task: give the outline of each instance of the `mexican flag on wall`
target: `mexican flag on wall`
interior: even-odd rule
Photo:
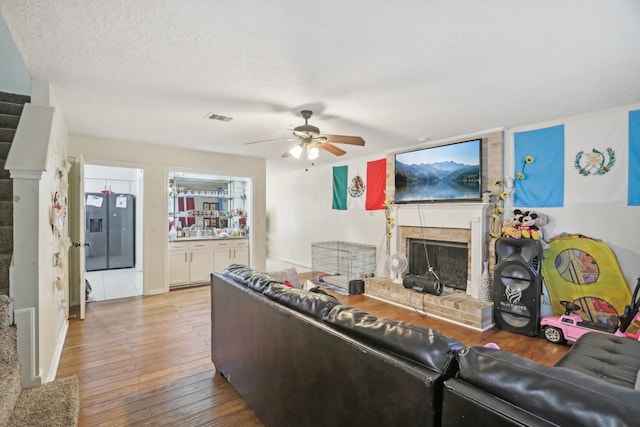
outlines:
[[[358,210],[380,210],[385,208],[384,203],[385,199],[386,181],[386,158],[378,160],[364,163],[356,163],[345,166],[333,167],[333,209],[340,210],[345,210],[349,209]]]

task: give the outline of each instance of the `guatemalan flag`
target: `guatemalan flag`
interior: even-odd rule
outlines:
[[[513,134],[515,162],[514,205],[518,207],[556,207],[591,204],[640,205],[640,110],[615,112],[570,121],[566,124]]]
[[[352,209],[369,210],[377,210],[384,209],[385,194],[386,186],[386,159],[382,159],[360,164],[355,163],[348,166],[333,167],[333,209],[342,210]]]

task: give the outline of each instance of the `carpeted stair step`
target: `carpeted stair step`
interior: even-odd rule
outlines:
[[[0,296],[1,301],[0,314],[0,357],[0,397],[0,426],[8,426],[21,392],[21,370],[17,355],[17,333],[16,328],[8,325],[8,312],[10,299],[5,296]]]
[[[11,179],[7,178],[0,178],[0,201],[4,201],[13,202],[13,183]]]
[[[7,159],[11,147],[11,143],[7,142],[0,142],[0,159]]]
[[[8,295],[10,286],[9,281],[9,271],[11,262],[12,254],[0,254],[0,295]]]
[[[30,101],[30,96],[10,93],[0,91],[0,102],[5,102],[17,104],[22,104],[29,103]]]
[[[16,129],[4,128],[0,128],[0,142],[7,142],[11,143],[13,141],[16,131]]]
[[[13,115],[3,114],[0,113],[0,128],[18,129],[17,128],[19,122],[20,116]]]
[[[18,360],[16,360],[8,363],[2,363],[3,366],[0,369],[0,387],[2,387],[2,391],[0,399],[0,425],[5,426],[9,426],[10,420],[21,393],[21,372]],[[4,328],[7,329],[15,329],[13,328]]]
[[[20,104],[8,102],[0,101],[0,114],[19,116],[21,116],[24,106],[24,104]]]
[[[0,426],[33,426],[64,427],[77,426],[79,413],[79,379],[75,376],[55,380],[37,387],[21,388],[21,369],[17,355],[17,341],[16,328],[8,325],[8,312],[11,299],[4,295],[0,295]]]
[[[5,226],[9,225],[9,226],[13,225],[13,201],[0,201],[0,226]]]
[[[9,170],[5,170],[5,167],[6,159],[0,159],[0,179],[8,178],[12,177],[10,176],[10,172]]]
[[[3,225],[5,226],[0,226],[0,254],[11,254],[13,251],[13,226]]]
[[[79,382],[75,376],[55,380],[37,387],[22,389],[8,425],[13,426],[30,426],[45,425],[49,427],[66,427],[78,425],[79,407]]]

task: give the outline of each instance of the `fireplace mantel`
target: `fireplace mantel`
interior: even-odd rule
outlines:
[[[488,237],[487,217],[488,211],[493,205],[488,203],[424,203],[420,204],[404,204],[392,205],[393,220],[393,236],[396,238],[391,241],[391,253],[402,252],[400,237],[400,227],[424,227],[450,229],[463,229],[470,230],[471,236],[469,247],[470,257],[470,265],[466,293],[475,299],[479,299],[479,292],[483,263],[485,257]]]

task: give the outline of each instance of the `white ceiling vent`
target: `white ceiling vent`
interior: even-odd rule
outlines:
[[[231,117],[220,115],[213,113],[209,113],[204,117],[208,119],[215,120],[224,122],[228,122],[234,119]]]

